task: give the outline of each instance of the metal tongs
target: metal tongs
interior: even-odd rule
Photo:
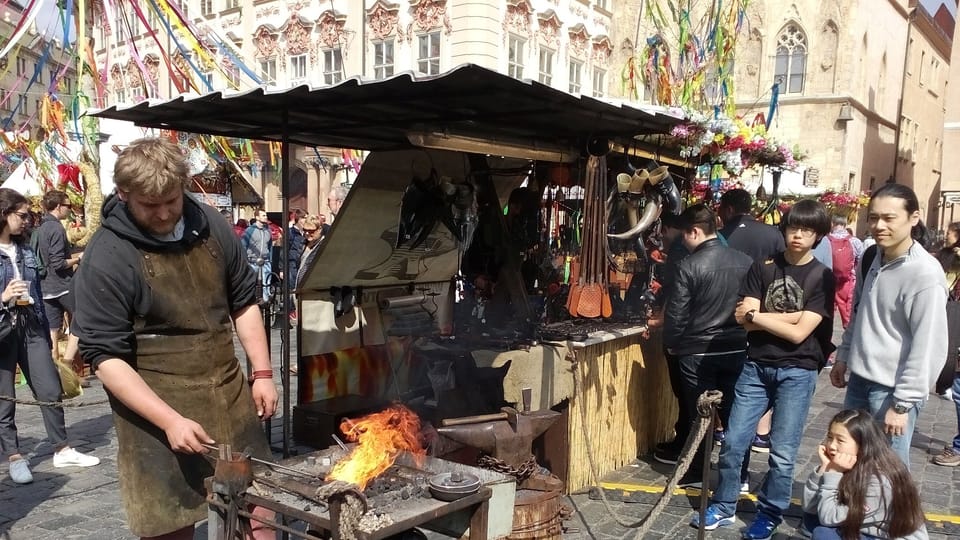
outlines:
[[[264,465],[272,469],[283,472],[288,474],[292,474],[310,478],[315,478],[315,476],[305,472],[273,462],[257,458],[245,453],[245,457],[251,461],[257,463]],[[220,449],[219,446],[201,443],[204,447],[213,452],[219,453]]]

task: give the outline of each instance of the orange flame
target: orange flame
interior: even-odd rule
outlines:
[[[339,429],[351,440],[359,443],[348,456],[336,464],[326,480],[340,480],[357,484],[361,490],[372,480],[391,466],[401,452],[406,451],[417,457],[425,455],[425,451],[420,444],[418,438],[420,420],[414,412],[401,404],[395,404],[381,412],[372,414],[354,420],[344,419]]]

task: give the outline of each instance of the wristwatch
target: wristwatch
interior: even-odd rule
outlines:
[[[913,404],[902,402],[898,402],[893,405],[893,410],[898,414],[905,414],[909,412],[913,408]]]
[[[756,309],[752,309],[745,313],[744,317],[746,321],[752,323],[754,320],[755,315],[757,311]]]

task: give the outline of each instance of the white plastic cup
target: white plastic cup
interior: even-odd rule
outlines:
[[[31,280],[20,280],[25,284],[26,288],[26,292],[18,296],[16,303],[18,305],[30,305],[31,301]]]

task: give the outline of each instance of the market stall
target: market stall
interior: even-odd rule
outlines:
[[[98,111],[96,116],[128,120],[147,127],[283,142],[284,186],[289,182],[290,145],[336,146],[371,150],[329,234],[296,289],[301,314],[298,329],[298,410],[285,403],[284,423],[294,420],[294,434],[306,439],[333,419],[396,398],[417,407],[424,419],[438,426],[449,420],[499,412],[502,406],[557,412],[558,423],[544,435],[557,442],[539,456],[573,490],[589,484],[591,475],[582,451],[589,445],[600,474],[613,470],[668,436],[674,412],[657,337],[646,344],[646,322],[653,283],[649,253],[658,250],[642,236],[677,196],[673,178],[682,179],[683,168],[670,168],[656,137],[678,123],[682,113],[655,107],[634,106],[575,96],[468,64],[439,77],[398,76],[382,81],[349,80],[333,87],[207,95]],[[616,253],[635,252],[630,261],[608,258],[608,230],[619,234]],[[289,342],[282,348],[285,396],[289,396]],[[455,452],[458,444],[437,450]]]

